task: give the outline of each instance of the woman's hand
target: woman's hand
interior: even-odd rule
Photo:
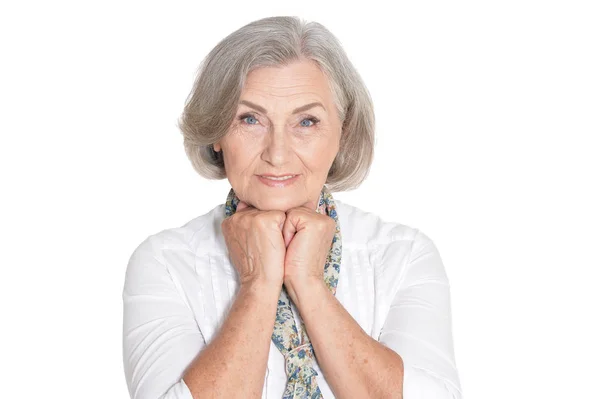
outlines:
[[[294,287],[298,288],[302,285],[317,282],[323,282],[325,261],[330,250],[336,227],[335,221],[327,215],[323,215],[305,207],[290,208],[286,213],[286,218],[283,228],[283,236],[286,248],[284,264],[284,282],[292,300],[297,304]]]
[[[261,211],[240,201],[234,214],[224,220],[221,225],[223,233],[229,252],[231,260],[239,275],[241,284],[249,284],[258,283],[281,287],[284,273],[284,262],[286,250],[282,233],[282,228],[286,218],[285,211]]]

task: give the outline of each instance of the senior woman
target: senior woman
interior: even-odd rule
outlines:
[[[374,149],[374,113],[369,93],[335,37],[322,25],[292,17],[269,17],[247,24],[223,39],[204,60],[180,121],[186,152],[198,174],[210,178],[227,178],[232,186],[224,202],[180,227],[167,229],[150,236],[135,249],[128,263],[123,294],[124,308],[123,353],[126,379],[132,399],[267,398],[461,398],[452,342],[449,286],[440,255],[430,238],[417,229],[390,221],[333,198],[331,193],[357,187],[367,176]]]

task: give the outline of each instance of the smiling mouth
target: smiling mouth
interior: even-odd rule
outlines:
[[[286,175],[282,175],[278,176],[272,175],[256,175],[260,182],[269,187],[276,187],[281,188],[291,186],[297,182],[301,175],[299,174],[288,174]]]
[[[297,175],[289,175],[277,176],[263,175],[259,175],[260,177],[271,180],[278,181],[283,181],[288,180],[296,176]]]

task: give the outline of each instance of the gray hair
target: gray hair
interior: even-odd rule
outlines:
[[[373,159],[375,120],[372,99],[363,81],[350,61],[337,38],[322,25],[316,22],[307,22],[295,16],[275,16],[254,21],[240,28],[223,39],[209,52],[200,65],[192,90],[188,96],[178,125],[184,137],[184,147],[187,155],[197,173],[208,179],[222,179],[226,177],[222,151],[215,153],[213,144],[220,140],[228,131],[237,111],[239,99],[248,73],[257,68],[282,66],[306,59],[314,61],[327,77],[342,127],[339,150],[329,171],[325,184],[332,191],[342,191],[357,188],[367,176]]]

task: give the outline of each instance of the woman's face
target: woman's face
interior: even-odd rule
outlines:
[[[285,210],[301,206],[316,209],[320,193],[339,148],[342,124],[338,117],[333,98],[328,86],[327,77],[312,61],[303,61],[277,68],[260,68],[249,73],[238,104],[238,110],[227,134],[214,145],[215,151],[223,151],[226,175],[233,189],[241,200],[261,210]],[[286,176],[293,175],[293,179],[277,181],[266,179],[263,175]]]

